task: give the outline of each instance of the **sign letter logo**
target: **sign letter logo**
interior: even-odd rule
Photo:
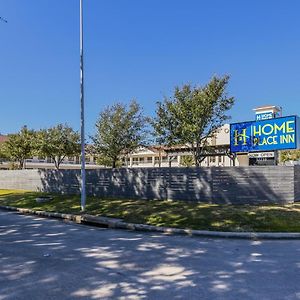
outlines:
[[[243,144],[241,145],[246,145],[247,143],[247,138],[249,138],[246,134],[246,129],[243,129],[240,134],[238,130],[235,130],[234,133],[234,145],[237,146],[241,143]]]

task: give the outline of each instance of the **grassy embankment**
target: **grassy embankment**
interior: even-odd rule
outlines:
[[[98,197],[87,197],[86,213],[94,215],[98,215],[110,217],[121,218],[126,222],[150,224],[151,225],[204,230],[233,231],[296,232],[300,232],[300,203],[282,206],[276,205],[266,205],[262,206],[246,205],[232,206],[234,205],[216,205],[210,204],[188,203],[180,201],[135,200],[115,199],[102,199]],[[8,190],[0,190],[0,206],[7,205],[22,208],[28,208],[36,210],[52,211],[68,213],[80,214],[80,196],[58,195],[53,194],[53,201],[46,203],[36,203],[35,198],[40,195],[46,194],[32,192]]]

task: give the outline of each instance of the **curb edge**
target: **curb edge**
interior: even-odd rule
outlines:
[[[98,217],[86,214],[82,215],[70,214],[56,212],[38,211],[24,208],[20,208],[9,206],[0,206],[0,209],[3,209],[12,211],[16,211],[22,214],[28,214],[41,216],[49,218],[54,218],[61,219],[83,224],[85,223],[103,225],[115,229],[123,229],[139,231],[156,232],[168,234],[181,235],[196,236],[201,237],[222,238],[245,239],[257,240],[260,239],[276,239],[280,240],[285,239],[300,239],[300,233],[286,232],[227,232],[203,230],[196,230],[165,227],[161,227],[152,225],[129,223],[123,221],[119,219],[104,217]]]

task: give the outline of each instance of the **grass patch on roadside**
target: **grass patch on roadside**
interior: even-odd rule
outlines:
[[[104,199],[97,197],[87,197],[86,213],[91,214],[124,219],[124,221],[134,223],[140,223],[159,226],[205,230],[229,231],[278,232],[300,232],[300,203],[289,205],[265,205],[261,206],[253,205],[220,205],[195,203],[179,201],[140,200],[112,199]],[[53,201],[46,203],[36,203],[36,197],[49,194],[16,190],[0,190],[0,206],[4,205],[37,210],[51,211],[80,214],[80,196],[76,195],[61,195],[51,194]]]

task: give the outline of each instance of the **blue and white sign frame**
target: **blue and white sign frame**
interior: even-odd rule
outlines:
[[[300,139],[299,135],[300,131],[300,124],[299,117],[295,116],[288,116],[286,117],[275,118],[259,121],[253,121],[230,124],[230,148],[232,153],[241,152],[268,151],[291,149],[300,149]]]

